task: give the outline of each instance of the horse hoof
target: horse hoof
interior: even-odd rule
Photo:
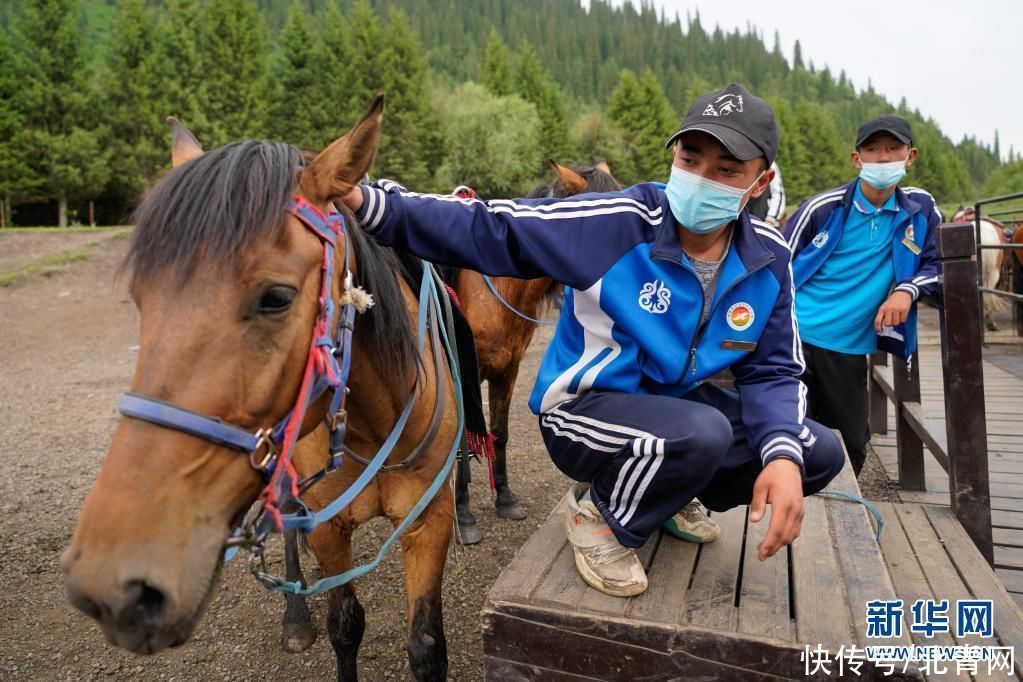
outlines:
[[[526,512],[522,506],[517,502],[503,505],[499,504],[495,506],[495,509],[497,516],[503,519],[516,521],[525,519],[527,516]]]
[[[481,534],[476,523],[468,524],[464,524],[458,523],[457,541],[462,545],[473,545],[481,542]]]
[[[282,628],[282,637],[281,641],[283,650],[288,653],[295,654],[303,652],[312,646],[317,637],[316,631],[311,622],[305,622],[301,623],[294,623],[284,624]]]

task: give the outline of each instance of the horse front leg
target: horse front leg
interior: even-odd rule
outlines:
[[[282,622],[282,648],[289,653],[299,653],[309,648],[315,641],[317,635],[305,597],[285,593],[286,607]],[[292,582],[300,582],[303,587],[308,586],[301,568],[298,541],[298,532],[293,530],[285,533],[284,544],[285,571],[286,579]]]
[[[357,657],[365,629],[365,612],[358,600],[353,585],[349,583],[327,592],[328,611],[327,620],[327,632],[337,659],[337,678],[339,682],[358,682]],[[334,522],[320,526],[311,534],[309,539],[325,575],[337,575],[352,568],[352,529],[343,528],[335,518]]]
[[[425,511],[419,523],[414,525],[401,537],[409,624],[407,650],[413,679],[422,682],[446,680],[448,665],[446,643],[443,625],[441,592],[444,567],[452,531],[450,487],[444,486]]]
[[[499,517],[511,520],[523,520],[527,515],[508,483],[506,453],[509,434],[508,422],[512,395],[518,370],[518,362],[509,367],[500,377],[488,378],[488,391],[490,411],[490,428],[496,438],[495,443],[494,483],[496,489],[495,510]]]

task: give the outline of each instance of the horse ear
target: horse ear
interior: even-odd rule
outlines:
[[[363,179],[371,166],[380,140],[384,93],[377,93],[368,110],[347,134],[333,142],[310,162],[302,175],[301,192],[310,201],[321,203],[344,196]]]
[[[587,183],[583,177],[574,171],[560,165],[552,159],[548,159],[548,161],[558,177],[564,189],[571,194],[577,194],[582,192],[586,189]]]
[[[204,151],[192,133],[185,128],[176,118],[170,116],[165,120],[173,132],[172,151],[172,166],[176,168],[202,155]]]
[[[612,176],[611,170],[606,160],[600,159],[594,164],[594,168],[607,174]]]

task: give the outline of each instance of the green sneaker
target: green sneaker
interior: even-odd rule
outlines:
[[[717,539],[720,534],[720,527],[704,513],[697,501],[693,500],[662,526],[670,535],[683,540],[696,543],[708,543]]]

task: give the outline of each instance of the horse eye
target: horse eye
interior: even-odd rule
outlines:
[[[272,286],[262,293],[259,303],[259,313],[267,315],[282,313],[289,309],[297,293],[295,289],[285,286]]]

